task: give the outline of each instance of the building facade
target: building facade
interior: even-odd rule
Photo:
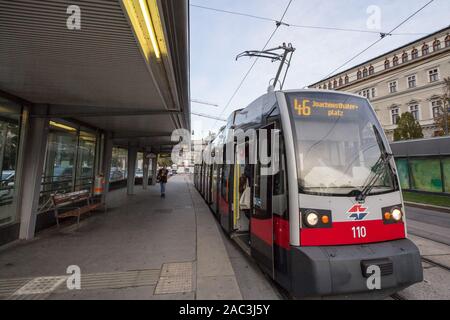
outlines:
[[[410,112],[421,125],[425,138],[433,137],[439,135],[442,130],[436,125],[436,119],[442,112],[444,105],[443,96],[445,92],[445,78],[450,77],[450,26],[439,31],[359,65],[316,83],[310,86],[310,88],[345,91],[360,94],[370,100],[384,128],[389,139],[393,140],[395,130],[400,116],[406,112]]]

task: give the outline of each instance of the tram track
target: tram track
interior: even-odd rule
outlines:
[[[436,260],[431,259],[432,255],[428,256],[421,255],[421,257],[422,261],[427,263],[431,265],[445,270],[450,272],[450,266],[445,265],[441,263],[434,261]],[[420,238],[437,243],[447,246],[449,246],[448,243],[443,242],[439,241],[426,237],[422,235],[418,235],[414,233],[410,232],[410,234],[415,236],[416,237]]]
[[[423,257],[422,255],[421,260],[424,262],[432,266],[433,267],[439,268],[444,270],[450,272],[450,267],[443,264],[437,262],[429,258]],[[400,293],[396,293],[390,296],[393,300],[410,300],[408,299]]]
[[[390,296],[393,300],[408,300],[408,299],[401,295],[402,294],[396,293]]]
[[[428,258],[422,257],[422,261],[427,263],[435,267],[437,267],[447,271],[450,272],[450,267],[443,264],[437,262],[433,260]]]

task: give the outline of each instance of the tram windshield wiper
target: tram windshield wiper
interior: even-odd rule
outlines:
[[[379,132],[377,128],[374,125],[373,128],[381,153],[380,157],[373,167],[371,173],[368,178],[367,182],[356,196],[356,200],[360,202],[360,201],[364,201],[371,192],[382,175],[386,172],[385,168],[390,168],[390,161],[393,157],[393,154],[388,153],[385,148],[383,141]]]
[[[389,167],[389,163],[393,155],[387,153],[383,153],[380,157],[376,164],[372,167],[372,171],[370,175],[367,180],[368,181],[359,192],[352,191],[353,195],[356,194],[356,201],[364,201],[371,192],[382,175],[386,172],[385,168]]]

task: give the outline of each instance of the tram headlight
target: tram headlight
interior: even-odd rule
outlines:
[[[399,221],[403,218],[403,214],[401,210],[397,208],[396,208],[392,210],[392,214],[391,215],[394,220],[398,222]]]
[[[306,223],[307,223],[309,227],[314,227],[318,225],[319,221],[319,215],[315,212],[308,212],[306,215]]]

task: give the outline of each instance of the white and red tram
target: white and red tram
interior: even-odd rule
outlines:
[[[394,159],[383,130],[368,99],[351,94],[321,90],[267,92],[243,110],[232,113],[226,126],[205,152],[211,152],[211,161],[206,161],[195,168],[195,184],[226,232],[250,253],[266,272],[280,285],[296,297],[336,297],[354,296],[383,297],[423,280],[421,258],[417,248],[407,237],[405,211]],[[265,174],[271,163],[250,162],[253,150],[258,158],[265,147],[271,155],[277,153],[278,170],[272,174]],[[381,278],[381,288],[374,289],[367,285],[371,274],[371,266],[377,267]],[[251,191],[251,208],[242,209],[240,200],[247,185]],[[269,137],[266,147],[261,142],[263,128],[270,138],[273,132],[279,132],[279,143],[274,145]],[[256,131],[256,140],[229,138],[237,132],[245,132]],[[235,155],[235,161],[227,161],[226,153]],[[246,161],[241,160],[244,151]]]

